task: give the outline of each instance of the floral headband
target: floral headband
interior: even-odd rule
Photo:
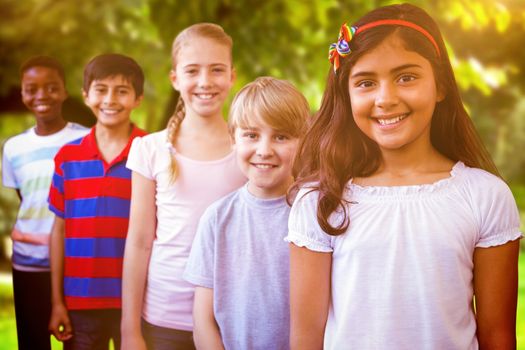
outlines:
[[[396,25],[408,27],[418,31],[426,37],[432,43],[436,50],[438,57],[440,56],[440,50],[435,40],[429,32],[417,24],[405,20],[388,19],[384,20],[380,20],[368,23],[359,27],[354,26],[350,27],[345,23],[341,26],[337,42],[330,45],[329,52],[329,59],[334,68],[334,73],[336,73],[340,65],[340,59],[351,53],[349,45],[354,36],[366,30],[377,26],[386,25]]]

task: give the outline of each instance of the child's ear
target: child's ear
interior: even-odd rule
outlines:
[[[232,85],[235,83],[237,76],[235,68],[232,68],[231,73],[231,81]]]
[[[174,69],[171,69],[169,74],[169,78],[174,89],[178,91],[179,91],[177,79],[176,73]]]
[[[144,97],[143,95],[139,95],[141,96],[136,97],[134,107],[135,108],[139,107]]]
[[[87,105],[88,94],[84,89],[80,90],[82,91],[82,95],[84,103]]]
[[[229,127],[229,134],[233,149],[234,147],[235,149],[236,144],[235,139],[235,128],[231,127]]]
[[[445,99],[446,95],[446,90],[443,86],[442,84],[438,83],[437,86],[437,90],[436,103],[441,102]]]

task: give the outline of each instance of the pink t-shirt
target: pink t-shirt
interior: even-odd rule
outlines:
[[[199,161],[190,159],[180,154],[174,153],[179,167],[179,174],[175,183],[170,183],[170,153],[175,151],[167,140],[167,134],[164,130],[134,140],[128,156],[127,167],[143,176],[156,182],[157,227],[149,265],[143,311],[144,320],[152,324],[168,328],[191,331],[193,329],[192,310],[194,287],[182,278],[200,216],[208,205],[244,184],[246,179],[239,169],[234,152],[223,158],[212,161]]]

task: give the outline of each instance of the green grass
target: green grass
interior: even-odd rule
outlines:
[[[13,299],[12,286],[12,282],[10,276],[7,278],[1,277],[0,282],[0,350],[10,350],[17,349],[17,341]],[[51,335],[52,349],[55,350],[62,350],[62,343],[58,341]],[[112,343],[109,349],[113,349]]]
[[[11,279],[2,279],[0,282],[0,305],[3,305],[0,309],[0,350],[9,350],[16,349],[17,344],[16,335],[16,330],[13,305]],[[518,345],[517,349],[525,350],[525,253],[520,254],[519,267],[519,287],[518,308],[517,323]],[[52,346],[53,350],[58,350],[62,349],[61,344],[52,337]]]

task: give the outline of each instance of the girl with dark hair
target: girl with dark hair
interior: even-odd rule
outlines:
[[[517,293],[517,264],[520,234],[518,211],[510,190],[502,180],[463,106],[443,40],[437,25],[428,14],[416,6],[404,4],[382,7],[368,13],[353,26],[343,25],[337,42],[331,45],[329,55],[333,65],[319,112],[299,147],[295,168],[296,182],[290,192],[295,199],[290,216],[288,240],[291,244],[291,342],[294,349],[322,348],[329,349],[440,349],[515,348],[515,328]]]

